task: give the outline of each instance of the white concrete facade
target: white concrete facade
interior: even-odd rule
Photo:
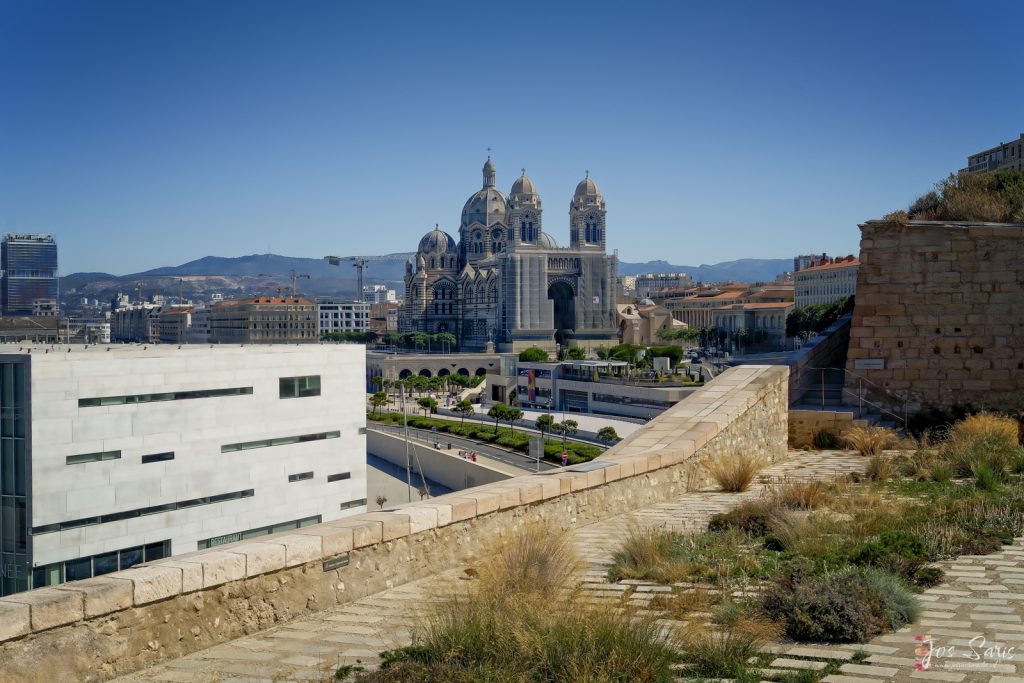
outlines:
[[[366,511],[365,399],[361,390],[365,373],[365,348],[358,345],[187,346],[70,347],[47,351],[42,345],[27,355],[8,345],[0,347],[0,363],[25,362],[31,438],[27,447],[30,476],[30,555],[32,568],[169,540],[171,555],[196,551],[204,541],[215,544],[236,539],[245,532],[315,517],[325,522]],[[68,456],[117,452],[116,458],[68,464]],[[293,397],[284,397],[283,378],[319,378],[296,386]],[[120,514],[127,518],[65,528],[67,523]],[[162,394],[159,400],[100,401],[94,399]],[[222,392],[236,389],[236,394],[190,397],[175,392]],[[278,440],[278,443],[232,450],[231,444]],[[143,456],[171,454],[173,459],[143,462]],[[162,512],[151,508],[184,502],[188,504]],[[238,493],[237,497],[216,502],[204,500]]]
[[[335,300],[318,300],[317,307],[320,334],[335,332],[365,332],[369,330],[371,303]]]

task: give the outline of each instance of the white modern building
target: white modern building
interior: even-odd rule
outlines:
[[[396,290],[390,289],[385,285],[379,284],[369,285],[363,287],[362,297],[363,301],[373,304],[388,302],[393,303],[397,301],[397,297]]]
[[[0,595],[110,572],[144,562],[366,511],[365,407],[361,387],[365,370],[365,349],[356,345],[140,346],[65,346],[0,344]]]
[[[338,332],[368,332],[370,322],[370,303],[331,299],[317,299],[317,309],[319,324],[319,334]]]

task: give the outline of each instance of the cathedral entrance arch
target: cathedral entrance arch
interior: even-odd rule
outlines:
[[[576,317],[575,310],[575,292],[572,286],[564,280],[559,279],[550,284],[548,290],[548,299],[553,301],[553,319],[555,331],[555,341],[564,347],[574,336],[574,330]]]

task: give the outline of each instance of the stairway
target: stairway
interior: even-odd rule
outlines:
[[[817,410],[853,413],[856,419],[863,420],[869,424],[885,427],[901,432],[903,428],[902,421],[865,403],[863,408],[856,405],[843,405],[844,393],[847,399],[855,398],[855,393],[845,388],[845,370],[837,368],[815,371],[816,380],[790,407],[795,410]]]

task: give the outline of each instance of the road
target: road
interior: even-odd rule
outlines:
[[[444,450],[450,442],[453,451],[463,450],[474,451],[485,461],[491,459],[517,468],[529,473],[537,470],[536,461],[521,453],[508,450],[480,441],[443,433],[438,433],[436,440]],[[416,441],[432,445],[435,440],[433,434],[428,430],[423,430],[409,427],[410,436]],[[391,434],[402,434],[403,427],[378,425],[370,423],[366,427]],[[540,466],[541,472],[559,468],[558,466],[542,460]]]

